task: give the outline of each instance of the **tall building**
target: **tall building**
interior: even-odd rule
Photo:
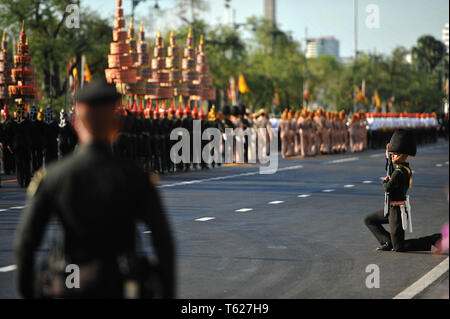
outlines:
[[[449,54],[449,23],[447,23],[444,28],[442,32],[442,40],[446,47],[446,53]]]
[[[272,21],[273,25],[276,25],[276,0],[264,0],[265,2],[264,8],[265,18],[271,21]]]
[[[340,51],[340,45],[338,40],[333,37],[324,37],[320,38],[311,38],[307,39],[306,56],[308,58],[316,58],[322,55],[330,55],[335,57],[339,60]]]

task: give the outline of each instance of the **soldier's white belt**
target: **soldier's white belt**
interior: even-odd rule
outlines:
[[[401,216],[402,222],[402,226],[403,230],[405,230],[409,229],[410,233],[412,233],[413,232],[412,221],[411,213],[412,211],[410,203],[410,198],[408,195],[406,201],[396,201],[390,202],[391,206],[395,206],[400,207]]]

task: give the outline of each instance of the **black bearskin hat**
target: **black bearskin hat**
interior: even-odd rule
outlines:
[[[416,156],[417,149],[416,144],[415,138],[413,132],[410,130],[406,130],[400,129],[396,130],[391,138],[389,148],[389,152],[399,154],[403,154],[412,156]]]

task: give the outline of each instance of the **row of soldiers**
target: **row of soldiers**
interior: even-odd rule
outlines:
[[[326,112],[320,108],[316,111],[303,110],[299,112],[285,109],[280,120],[274,122],[264,110],[251,114],[244,105],[223,107],[222,112],[216,112],[213,106],[207,114],[195,106],[192,111],[188,103],[184,109],[180,105],[176,110],[173,105],[170,109],[156,107],[153,111],[151,106],[146,109],[133,107],[123,110],[122,127],[113,146],[113,151],[117,156],[135,161],[147,172],[167,173],[185,171],[198,168],[208,169],[225,162],[225,141],[228,137],[225,129],[252,129],[255,134],[260,127],[266,129],[267,135],[257,137],[262,138],[268,155],[272,127],[278,129],[282,158],[296,155],[309,156],[343,153],[349,151],[360,152],[368,148],[384,147],[385,140],[389,138],[392,132],[388,130],[371,130],[366,114],[360,111],[347,118],[345,111],[337,112]],[[2,112],[3,121],[0,126],[0,140],[3,156],[3,169],[6,174],[17,173],[17,181],[22,188],[27,186],[33,173],[45,164],[48,164],[72,152],[77,144],[77,138],[71,123],[71,118],[65,110],[61,111],[59,119],[54,119],[52,108],[38,110],[33,105],[28,113],[24,105],[19,105],[13,118],[6,107]],[[219,156],[221,160],[206,163],[202,157],[199,162],[195,164],[193,152],[194,120],[200,120],[202,133],[209,128],[217,128],[222,133],[222,143]],[[175,164],[171,158],[171,148],[179,141],[170,139],[171,132],[177,128],[187,129],[190,137],[190,156],[188,161]],[[252,154],[248,152],[249,138],[246,134],[242,139],[244,150],[243,154],[235,150],[238,137],[234,136],[234,147],[231,151],[233,155],[231,161],[241,163],[250,161]],[[435,141],[435,131],[428,129],[416,132],[418,144]],[[201,150],[212,140],[201,139]],[[212,150],[211,158],[215,158]]]
[[[280,121],[278,127],[281,140],[281,154],[283,158],[295,155],[299,153],[303,156],[312,156],[324,154],[334,154],[346,152],[349,146],[352,152],[360,152],[367,148],[367,137],[364,119],[359,113],[352,117],[352,121],[348,123],[345,111],[338,112],[326,112],[320,108],[316,111],[310,111],[303,109],[301,113],[297,111],[295,113],[291,110],[284,110]]]
[[[245,106],[224,107],[222,112],[216,112],[214,105],[206,114],[201,107],[199,111],[196,106],[191,110],[189,104],[183,109],[181,105],[176,109],[172,106],[169,110],[150,107],[144,110],[134,108],[125,110],[122,121],[123,125],[113,146],[113,150],[119,157],[135,161],[147,172],[157,172],[161,174],[185,171],[198,168],[203,169],[209,169],[222,164],[225,160],[225,150],[226,129],[235,129],[240,128],[244,131],[249,128],[271,128],[268,116],[263,110],[251,117]],[[202,156],[199,163],[195,163],[193,154],[194,120],[200,120],[201,134],[209,128],[216,128],[221,132],[222,138],[219,160],[207,163]],[[170,140],[171,132],[178,128],[186,129],[189,134],[190,142],[190,156],[188,161],[175,164],[171,158],[171,149],[179,140]],[[234,147],[232,162],[247,162],[249,158],[248,147],[248,139],[246,135],[243,142],[244,148],[243,159]],[[212,135],[209,140],[201,140],[201,150],[212,140]],[[211,158],[218,158],[211,149]]]
[[[51,108],[37,110],[36,106],[31,106],[28,112],[24,104],[19,104],[13,117],[6,106],[2,111],[2,121],[0,124],[0,145],[2,152],[2,163],[4,174],[16,174],[18,184],[22,187],[27,187],[30,182],[32,175],[43,166],[71,153],[78,142],[77,137],[70,122],[67,112],[62,109],[59,119],[55,119]]]

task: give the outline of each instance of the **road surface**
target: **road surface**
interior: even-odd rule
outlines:
[[[378,244],[363,224],[363,220],[366,214],[383,208],[384,194],[380,186],[380,179],[385,175],[383,150],[312,158],[280,159],[278,173],[271,175],[260,175],[257,165],[227,166],[209,170],[162,176],[158,185],[176,235],[178,274],[178,297],[183,298],[392,298],[430,271],[449,255],[434,256],[427,252],[411,253],[376,252],[375,248]],[[407,234],[407,238],[426,236],[440,231],[442,226],[449,218],[447,195],[449,179],[449,144],[441,140],[438,144],[419,147],[418,156],[410,161],[414,174],[410,194],[412,199],[414,234]],[[0,298],[17,298],[14,283],[14,266],[12,255],[13,238],[25,203],[25,193],[14,181],[5,182],[0,192]],[[376,264],[380,271],[380,288],[366,288],[366,266]],[[140,225],[140,234],[146,250],[151,256],[152,251],[148,244],[151,234]],[[52,223],[48,237],[59,227]],[[40,251],[40,256],[45,253],[48,247],[45,243]],[[14,180],[10,175],[5,180]]]

